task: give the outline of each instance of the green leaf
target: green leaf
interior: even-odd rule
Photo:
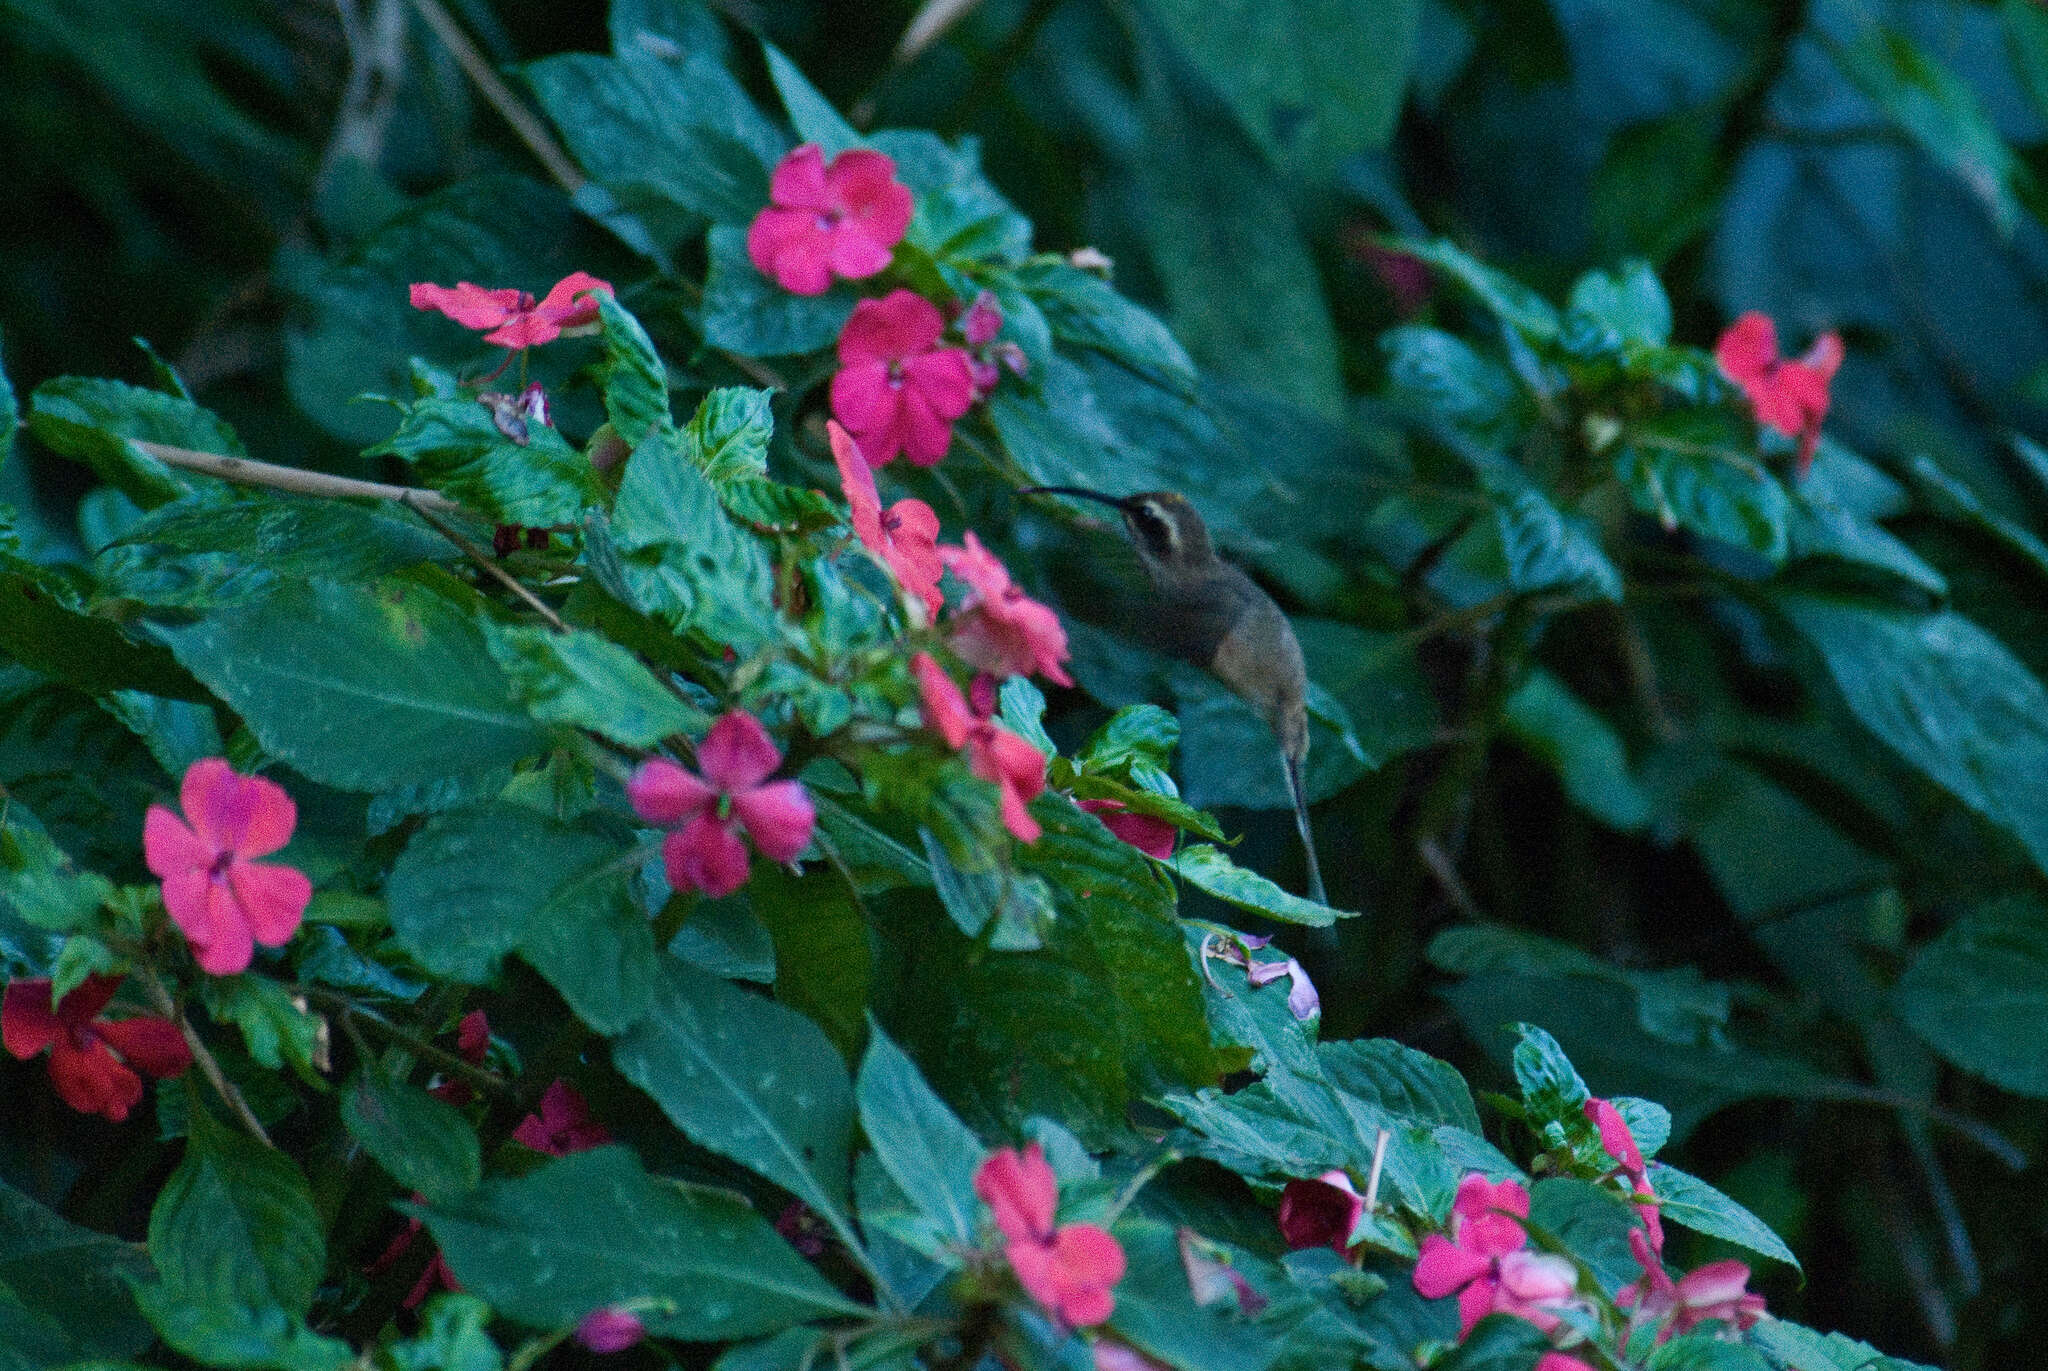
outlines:
[[[1641,1224],[1637,1209],[1609,1188],[1572,1178],[1552,1177],[1540,1179],[1531,1187],[1531,1225],[1558,1242],[1573,1258],[1591,1268],[1604,1292],[1611,1293],[1641,1277],[1643,1271],[1631,1252],[1627,1235]]]
[[[1067,484],[1092,488],[1119,481],[1121,438],[1099,404],[1085,372],[1065,358],[1054,355],[1038,373],[1036,388],[1002,384],[987,400],[987,413],[1008,453],[1028,480],[1037,484]]]
[[[1350,157],[1389,141],[1401,108],[1422,5],[1411,0],[1289,0],[1154,0],[1148,8],[1172,35],[1188,58],[1229,102],[1245,132],[1258,142],[1275,166],[1310,184],[1329,182]]]
[[[1357,917],[1357,911],[1339,910],[1287,892],[1263,876],[1236,865],[1225,853],[1212,845],[1200,844],[1182,848],[1166,863],[1175,874],[1201,890],[1232,905],[1283,922],[1314,927],[1327,927],[1341,917]]]
[[[863,140],[804,76],[800,69],[773,44],[764,41],[762,45],[771,78],[800,140],[818,144],[827,160],[850,147],[863,146]]]
[[[1039,258],[1021,265],[1015,279],[1042,313],[1053,337],[1062,341],[1099,350],[1143,376],[1182,394],[1193,394],[1197,379],[1193,362],[1174,335],[1156,316],[1134,303],[1100,277],[1055,259]]]
[[[1483,1318],[1450,1354],[1432,1364],[1432,1371],[1527,1371],[1550,1345],[1545,1335],[1526,1320],[1512,1315],[1494,1314]]]
[[[420,1193],[430,1203],[439,1203],[465,1195],[479,1184],[482,1175],[479,1144],[475,1132],[457,1108],[407,1081],[390,1079],[373,1063],[364,1063],[351,1078],[340,1097],[341,1116],[350,1133],[403,1189]]]
[[[16,557],[7,552],[5,509],[0,506],[0,656],[94,694],[131,687],[180,696],[195,696],[202,693],[159,645],[132,642],[113,621],[87,612],[82,596],[62,574]]]
[[[1341,412],[1343,400],[1337,341],[1318,271],[1288,202],[1260,155],[1163,44],[1146,34],[1139,45],[1144,149],[1131,168],[1143,205],[1136,219],[1146,235],[1152,265],[1162,285],[1173,330],[1199,362],[1237,380],[1330,418]]]
[[[205,1366],[264,1371],[342,1371],[357,1365],[354,1350],[345,1342],[312,1333],[301,1319],[273,1306],[257,1307],[202,1299],[166,1281],[136,1287],[137,1303],[168,1345]]]
[[[720,222],[744,223],[768,202],[768,169],[780,154],[780,139],[724,66],[712,54],[688,51],[669,61],[638,45],[622,45],[615,59],[580,53],[556,55],[526,65],[522,74],[582,168],[630,210],[682,209]]]
[[[322,1024],[299,1003],[285,986],[260,974],[225,976],[209,976],[201,985],[200,994],[210,1016],[218,1023],[234,1023],[239,1029],[251,1058],[267,1069],[276,1070],[288,1064],[310,1083],[322,1082],[316,1060]]]
[[[493,1179],[467,1197],[425,1207],[402,1206],[424,1219],[463,1288],[477,1293],[503,1315],[536,1328],[570,1327],[593,1309],[632,1300],[668,1301],[639,1314],[654,1335],[710,1342],[763,1334],[817,1317],[865,1312],[822,1280],[738,1195],[649,1178],[628,1148],[607,1146],[560,1158],[518,1179]]]
[[[1899,31],[1871,23],[1849,42],[1829,44],[1829,50],[1840,70],[1877,104],[1881,112],[1935,161],[1953,174],[1983,205],[2001,234],[2010,237],[2021,213],[2020,192],[2026,169],[2000,135],[1969,85]]]
[[[2013,1092],[2034,1097],[2048,1096],[2048,911],[2038,901],[2016,896],[1967,910],[1919,953],[1897,984],[1893,999],[1900,1015],[1919,1035],[1950,1061]]]
[[[414,1337],[385,1344],[379,1351],[395,1371],[502,1371],[503,1355],[487,1331],[491,1315],[490,1305],[474,1295],[447,1290],[430,1298],[421,1310],[420,1330]]]
[[[1624,262],[1616,273],[1590,271],[1574,284],[1567,302],[1566,331],[1583,330],[1597,346],[1612,351],[1629,344],[1661,347],[1670,341],[1672,326],[1671,306],[1654,269],[1645,261]]]
[[[1745,1334],[1749,1341],[1767,1353],[1779,1366],[1804,1371],[1933,1371],[1932,1367],[1885,1356],[1870,1345],[1838,1333],[1826,1334],[1773,1316]]]
[[[1436,328],[1415,324],[1392,328],[1380,336],[1380,347],[1386,358],[1388,385],[1393,398],[1433,423],[1449,425],[1488,445],[1509,435],[1520,425],[1521,392],[1517,382],[1500,363],[1483,355],[1459,337]]]
[[[431,973],[476,985],[494,977],[500,957],[518,947],[552,893],[577,873],[610,861],[617,853],[615,845],[593,834],[559,824],[523,807],[497,802],[433,817],[413,838],[395,864],[386,886],[389,916],[399,945]]]
[[[1180,723],[1172,713],[1152,703],[1120,707],[1083,745],[1074,758],[1077,765],[1086,771],[1117,770],[1127,767],[1149,767],[1163,773],[1170,765],[1180,737]]]
[[[60,1360],[127,1357],[142,1353],[152,1342],[152,1332],[137,1313],[130,1283],[147,1275],[150,1265],[136,1246],[73,1224],[6,1183],[0,1181],[0,1302],[12,1301],[54,1333],[52,1354]]]
[[[489,652],[537,721],[583,727],[629,747],[648,748],[675,734],[702,735],[711,719],[668,687],[632,653],[600,635],[579,629],[563,633],[537,627],[509,626],[485,620],[482,626]]]
[[[1525,1106],[1536,1123],[1573,1120],[1582,1116],[1582,1107],[1592,1094],[1556,1039],[1543,1029],[1527,1023],[1512,1025],[1519,1039],[1512,1053],[1512,1066]]]
[[[587,458],[547,424],[525,423],[526,442],[517,442],[499,429],[490,406],[474,397],[442,398],[429,396],[408,407],[397,431],[365,454],[394,456],[417,465],[427,482],[451,498],[498,522],[537,526],[580,523],[585,509],[603,501],[604,485]]]
[[[1771,1364],[1754,1348],[1728,1341],[1721,1332],[1701,1330],[1683,1335],[1655,1348],[1645,1366],[1645,1371],[1772,1371]]]
[[[2048,16],[2029,0],[2001,0],[1999,16],[2015,71],[2035,109],[2043,118],[2048,118]]]
[[[1759,1254],[1801,1269],[1796,1257],[1780,1237],[1750,1211],[1704,1181],[1662,1163],[1650,1163],[1650,1181],[1661,1202],[1660,1211],[1662,1218],[1708,1235],[1722,1239]]]
[[[594,292],[602,324],[605,358],[597,367],[602,397],[611,428],[629,446],[637,446],[650,430],[668,428],[672,425],[666,369],[642,325],[607,291]]]
[[[1540,667],[1531,672],[1505,703],[1503,721],[1507,732],[1555,770],[1573,803],[1623,833],[1639,831],[1650,821],[1651,800],[1632,775],[1625,746],[1611,725],[1572,694],[1563,683]]]
[[[1578,518],[1563,513],[1534,488],[1506,494],[1505,502],[1496,506],[1494,525],[1506,563],[1509,586],[1520,592],[1567,591],[1587,597],[1619,602],[1621,595],[1621,578],[1601,547],[1594,533]]]
[[[1647,425],[1617,465],[1634,507],[1667,523],[1756,553],[1776,565],[1788,557],[1792,505],[1783,485],[1731,446],[1715,445],[1711,454],[1659,447],[1657,434],[1676,429],[1698,442],[1697,426],[1682,422]]]
[[[614,530],[627,581],[645,609],[679,628],[698,628],[721,642],[744,649],[773,634],[772,577],[762,545],[736,528],[721,509],[712,485],[693,459],[690,445],[679,436],[655,430],[630,456],[614,510]]]
[[[747,357],[772,357],[808,353],[831,347],[851,313],[856,296],[843,282],[818,296],[799,296],[786,291],[759,272],[746,253],[746,229],[738,225],[716,225],[707,234],[709,263],[702,308],[702,328],[708,344]]]
[[[261,602],[218,611],[188,626],[156,628],[184,665],[240,715],[266,751],[315,781],[349,790],[370,791],[436,781],[521,759],[541,747],[541,735],[512,697],[473,620],[453,602],[417,583],[391,579],[367,588],[322,581],[292,581]]]
[[[667,1116],[695,1142],[751,1169],[808,1204],[849,1240],[853,1229],[847,1216],[853,1105],[851,1084],[839,1052],[811,1019],[673,959],[664,957],[649,1015],[613,1044],[613,1061],[621,1073],[651,1096]]]
[[[723,387],[712,390],[701,403],[684,431],[685,448],[708,480],[723,493],[732,483],[766,479],[768,448],[774,429],[769,390],[741,387]]]
[[[202,1106],[189,1110],[190,1132],[185,1159],[165,1184],[150,1215],[148,1241],[150,1255],[168,1290],[203,1305],[233,1305],[253,1311],[275,1310],[294,1318],[306,1314],[326,1268],[322,1225],[304,1175],[285,1154],[230,1129]]]
[[[1878,523],[1820,497],[1808,483],[1793,493],[1792,516],[1788,529],[1790,557],[1797,560],[1823,558],[1867,568],[1898,578],[1928,595],[1944,599],[1950,592],[1946,577]]]
[[[856,1094],[862,1128],[881,1166],[930,1222],[940,1243],[971,1247],[980,1226],[981,1206],[974,1189],[974,1176],[985,1154],[982,1145],[927,1083],[910,1058],[871,1020],[869,1042],[857,1079]]]
[[[1045,932],[1056,918],[1052,894],[1044,880],[1015,871],[1005,859],[1005,852],[976,849],[963,851],[958,862],[936,835],[927,830],[922,834],[932,882],[948,915],[965,936],[983,941],[996,951],[1027,951],[1042,947]]]
[[[609,1035],[625,1031],[647,1012],[657,971],[657,952],[652,927],[632,889],[632,874],[613,857],[590,869],[578,870],[564,879],[528,921],[517,951],[522,959],[542,973],[582,1021],[596,1032]]]
[[[838,874],[822,866],[806,877],[792,876],[785,867],[763,863],[747,884],[750,909],[772,937],[777,999],[807,1015],[823,1028],[850,1061],[858,1050],[865,1028],[873,978],[870,932],[855,893]]]
[[[133,438],[234,457],[247,455],[232,429],[212,413],[181,397],[112,380],[63,376],[43,383],[30,396],[28,429],[52,451],[89,465],[99,476],[148,510],[194,490],[219,487],[207,478],[165,466],[129,443]]]
[[[1446,239],[1427,240],[1405,239],[1391,245],[1420,259],[1448,276],[1452,282],[1532,342],[1547,343],[1557,338],[1560,326],[1556,310],[1546,300],[1515,278],[1472,257]]]
[[[2039,782],[2048,772],[2048,691],[2001,643],[1969,620],[1952,612],[1917,615],[1803,594],[1780,594],[1775,604],[1818,652],[1853,713],[1863,725],[1971,809],[2014,833],[2040,867],[2048,871],[2048,793]]]
[[[114,890],[112,883],[98,873],[79,871],[25,807],[0,803],[0,908],[36,927],[58,933],[71,933],[87,925]]]

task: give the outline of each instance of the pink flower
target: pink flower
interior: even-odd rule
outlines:
[[[939,588],[943,565],[935,543],[940,521],[930,507],[920,500],[906,497],[883,511],[871,467],[858,451],[851,436],[836,421],[827,421],[827,433],[849,506],[852,526],[862,545],[888,568],[901,587],[924,602],[930,617],[936,618],[944,603]]]
[[[1115,836],[1149,856],[1159,860],[1169,860],[1173,855],[1178,829],[1166,820],[1132,811],[1123,802],[1113,799],[1099,798],[1077,800],[1078,807],[1095,815]]]
[[[919,653],[911,663],[919,684],[925,721],[956,750],[967,748],[972,773],[999,786],[1002,817],[1006,828],[1021,841],[1032,844],[1041,836],[1042,828],[1029,812],[1027,802],[1045,789],[1046,757],[1020,736],[992,720],[975,715],[958,686],[929,654]]]
[[[857,280],[875,275],[890,265],[893,247],[903,238],[914,212],[911,190],[895,180],[895,163],[883,153],[860,149],[843,150],[827,164],[818,145],[806,143],[784,156],[771,178],[771,205],[756,216],[749,228],[746,247],[754,266],[784,289],[798,295],[818,295],[829,289],[833,275]]]
[[[977,398],[993,391],[1000,380],[1002,369],[1006,368],[1021,377],[1028,372],[1028,362],[1021,348],[1014,343],[996,341],[1005,317],[992,291],[983,289],[960,320],[961,333],[969,348],[969,364]]]
[[[592,1119],[588,1104],[580,1094],[564,1080],[557,1079],[548,1086],[538,1102],[537,1112],[528,1114],[513,1131],[512,1139],[533,1150],[555,1158],[601,1146],[612,1140],[606,1127]]]
[[[1759,311],[1742,314],[1718,339],[1714,354],[1721,369],[1749,398],[1759,423],[1799,441],[1795,475],[1803,479],[1812,462],[1830,400],[1829,388],[1845,354],[1840,336],[1831,330],[1819,336],[1805,355],[1795,361],[1779,357],[1774,321]]]
[[[616,1353],[636,1344],[646,1335],[642,1320],[628,1311],[610,1306],[591,1311],[576,1325],[575,1338],[589,1351],[600,1354]]]
[[[147,1015],[104,1021],[100,1017],[123,978],[93,974],[52,1007],[52,981],[47,978],[11,981],[0,998],[0,1042],[13,1057],[25,1061],[49,1048],[48,1074],[59,1096],[72,1109],[122,1123],[143,1095],[142,1085],[134,1067],[160,1080],[181,1075],[193,1059],[179,1028],[167,1019]]]
[[[1710,1319],[1728,1323],[1740,1332],[1757,1324],[1765,1310],[1765,1298],[1745,1290],[1750,1271],[1746,1264],[1730,1259],[1702,1266],[1673,1283],[1642,1230],[1630,1230],[1630,1248],[1645,1273],[1642,1278],[1616,1293],[1616,1304],[1632,1311],[1631,1328],[1659,1324],[1658,1345]]]
[[[743,710],[731,710],[716,722],[697,751],[702,777],[660,757],[641,764],[627,786],[634,811],[645,821],[673,828],[662,848],[669,881],[676,889],[698,889],[715,898],[732,893],[748,880],[748,856],[736,830],[743,827],[761,853],[776,862],[792,862],[810,842],[816,811],[802,784],[795,780],[767,781],[783,758],[758,721]]]
[[[1106,1321],[1114,1309],[1113,1288],[1123,1276],[1127,1262],[1120,1244],[1108,1232],[1093,1224],[1073,1223],[1054,1227],[1058,1184],[1039,1144],[1031,1143],[1020,1153],[1012,1147],[999,1150],[982,1163],[973,1179],[976,1192],[988,1205],[1005,1240],[1005,1254],[1025,1291],[1064,1324],[1085,1328]]]
[[[163,806],[151,805],[145,817],[144,846],[147,868],[161,879],[165,908],[189,941],[200,968],[213,975],[242,972],[251,963],[254,942],[271,948],[283,945],[297,929],[311,895],[311,881],[294,867],[254,862],[286,845],[296,824],[296,806],[282,787],[264,778],[239,776],[222,758],[207,758],[191,764],[182,780],[180,799],[185,819]]]
[[[1364,1212],[1364,1202],[1345,1171],[1333,1168],[1315,1179],[1291,1179],[1282,1192],[1277,1217],[1282,1236],[1290,1250],[1326,1247],[1342,1252],[1349,1246],[1350,1236]]]
[[[1648,1180],[1646,1163],[1632,1133],[1618,1110],[1608,1101],[1596,1098],[1587,1100],[1583,1107],[1586,1116],[1598,1130],[1602,1147],[1618,1164],[1618,1174],[1626,1178],[1633,1193],[1648,1199],[1637,1206],[1648,1232],[1652,1248],[1661,1253],[1664,1239],[1659,1208],[1655,1201],[1655,1193]]]
[[[1585,1361],[1561,1352],[1551,1351],[1542,1354],[1533,1371],[1595,1371]]]
[[[1529,1214],[1529,1193],[1512,1179],[1493,1186],[1476,1171],[1462,1179],[1453,1206],[1448,1235],[1432,1234],[1423,1237],[1412,1279],[1416,1291],[1431,1300],[1457,1294],[1461,1319],[1460,1340],[1494,1307],[1501,1292],[1501,1259],[1524,1248],[1527,1234],[1519,1221]]]
[[[451,288],[428,283],[413,283],[408,294],[413,308],[437,310],[468,329],[491,329],[483,341],[515,350],[549,343],[568,330],[594,325],[599,317],[597,304],[587,296],[593,290],[613,291],[609,283],[579,270],[561,280],[537,303],[531,294],[513,289],[487,289],[464,281]]]
[[[975,388],[967,354],[959,348],[938,346],[945,324],[937,307],[907,289],[898,289],[879,299],[863,299],[856,305],[837,342],[840,367],[829,387],[831,413],[852,433],[870,466],[885,465],[902,452],[916,465],[932,466],[950,447],[951,425],[973,405]]]
[[[490,1029],[484,1010],[474,1010],[465,1015],[457,1026],[457,1050],[460,1056],[472,1065],[482,1065],[488,1053]],[[428,1088],[430,1093],[452,1104],[465,1105],[475,1097],[474,1089],[468,1082],[460,1079],[444,1079]]]
[[[949,644],[969,664],[1000,677],[1038,673],[1063,687],[1074,683],[1059,664],[1070,656],[1066,634],[1053,610],[1027,596],[1012,581],[1004,565],[984,548],[972,530],[965,533],[965,547],[941,546],[939,552],[947,569],[968,586],[968,593],[949,625]]]
[[[1547,1332],[1556,1328],[1561,1320],[1556,1312],[1576,1302],[1577,1273],[1570,1261],[1558,1255],[1522,1250],[1503,1255],[1499,1260],[1491,1312],[1512,1314],[1525,1319]]]

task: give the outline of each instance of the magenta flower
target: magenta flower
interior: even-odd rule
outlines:
[[[177,1076],[191,1065],[192,1055],[178,1027],[167,1019],[145,1015],[107,1021],[100,1017],[123,979],[117,976],[92,975],[52,1006],[53,982],[47,978],[19,980],[7,984],[0,1000],[0,1042],[13,1057],[25,1061],[49,1049],[48,1074],[60,1098],[72,1109],[122,1123],[144,1094],[136,1068],[160,1080]]]
[[[1582,1110],[1598,1131],[1602,1147],[1618,1164],[1617,1175],[1626,1178],[1632,1193],[1643,1199],[1636,1205],[1643,1219],[1653,1250],[1661,1252],[1664,1240],[1660,1214],[1653,1189],[1647,1177],[1647,1166],[1642,1154],[1621,1114],[1609,1101],[1595,1098],[1585,1102]]]
[[[903,590],[920,599],[933,619],[944,605],[939,586],[943,568],[936,542],[940,521],[930,507],[918,499],[906,498],[883,510],[871,467],[858,451],[851,436],[837,422],[827,420],[827,433],[850,510],[850,521],[861,544],[887,567]]]
[[[593,290],[613,291],[609,283],[579,270],[561,280],[538,302],[531,294],[513,289],[487,289],[464,281],[451,288],[429,283],[413,283],[409,289],[409,301],[414,308],[436,310],[468,329],[490,329],[483,341],[516,350],[548,343],[569,330],[592,326],[598,321],[598,306],[588,295]]]
[[[1364,1202],[1345,1171],[1333,1168],[1314,1179],[1292,1179],[1283,1190],[1277,1214],[1279,1229],[1290,1251],[1324,1247],[1343,1253],[1350,1244],[1350,1236],[1364,1212]]]
[[[1423,1238],[1412,1279],[1415,1290],[1430,1300],[1457,1294],[1461,1320],[1461,1341],[1479,1320],[1495,1309],[1501,1293],[1501,1260],[1526,1246],[1527,1235],[1520,1221],[1529,1215],[1529,1197],[1526,1189],[1511,1179],[1492,1186],[1481,1173],[1472,1172],[1461,1181],[1451,1215],[1448,1236],[1433,1233]]]
[[[663,842],[663,853],[669,881],[676,889],[698,889],[715,898],[737,891],[748,879],[748,856],[736,830],[744,828],[762,854],[777,862],[792,862],[810,843],[816,812],[805,788],[797,780],[769,781],[783,757],[758,721],[743,710],[732,710],[716,721],[698,751],[701,777],[662,757],[641,764],[627,785],[634,811],[645,821],[674,829]]]
[[[882,466],[904,453],[916,465],[930,466],[940,460],[950,446],[951,426],[974,403],[975,387],[967,353],[958,348],[938,346],[945,324],[937,307],[909,290],[898,289],[879,299],[860,300],[838,339],[839,369],[829,383],[831,413],[852,433],[870,466]]]
[[[939,552],[947,569],[968,586],[968,593],[949,623],[949,645],[970,665],[999,677],[1039,674],[1063,687],[1074,683],[1059,664],[1070,656],[1067,637],[1054,611],[1027,596],[1012,580],[1002,562],[985,549],[971,529],[965,535],[965,547],[941,546]]]
[[[1631,1311],[1631,1329],[1651,1324],[1660,1327],[1655,1340],[1659,1345],[1707,1320],[1720,1320],[1743,1332],[1759,1322],[1766,1308],[1764,1297],[1746,1291],[1750,1268],[1738,1260],[1725,1260],[1702,1266],[1673,1282],[1642,1230],[1631,1230],[1628,1243],[1645,1275],[1616,1293],[1617,1306]]]
[[[1088,1327],[1107,1321],[1114,1309],[1113,1289],[1125,1273],[1126,1257],[1117,1239],[1099,1226],[1080,1222],[1054,1226],[1058,1184],[1039,1144],[1033,1142],[1021,1152],[1005,1147],[984,1160],[974,1176],[974,1191],[988,1204],[1005,1239],[1005,1254],[1022,1287],[1062,1323],[1071,1327]]]
[[[580,1320],[575,1331],[576,1340],[593,1353],[608,1354],[621,1351],[636,1344],[645,1337],[645,1329],[641,1320],[630,1311],[608,1306],[593,1311]]]
[[[537,1112],[526,1115],[511,1135],[514,1140],[535,1151],[555,1158],[601,1146],[611,1141],[610,1131],[592,1118],[588,1104],[578,1091],[564,1080],[557,1079],[548,1086],[538,1102]]]
[[[1159,860],[1172,859],[1178,829],[1166,820],[1133,811],[1121,801],[1105,798],[1077,800],[1078,807],[1095,815],[1113,835],[1149,856]]]
[[[198,965],[212,975],[234,974],[249,967],[255,942],[271,948],[283,945],[297,929],[311,895],[311,881],[294,867],[252,861],[286,845],[296,824],[296,807],[284,789],[267,779],[237,775],[223,758],[208,758],[191,764],[182,780],[180,799],[185,818],[160,805],[150,805],[145,818],[144,845],[147,868],[161,879],[165,908],[190,943]]]
[[[1558,1351],[1548,1351],[1541,1355],[1533,1371],[1594,1371],[1594,1369],[1581,1359]]]
[[[932,657],[920,652],[910,663],[918,681],[926,724],[941,734],[950,748],[967,750],[972,773],[999,786],[1002,819],[1006,828],[1019,840],[1033,844],[1042,834],[1042,827],[1029,812],[1028,802],[1045,788],[1047,758],[1030,743],[993,720],[976,714],[959,688]]]
[[[893,247],[903,238],[914,212],[911,191],[895,179],[895,164],[889,156],[871,150],[848,149],[826,163],[818,146],[807,143],[787,154],[776,167],[771,178],[771,205],[756,216],[747,233],[747,251],[756,268],[786,290],[799,295],[818,295],[829,289],[833,276],[858,280],[875,275],[890,265]]]
[[[1841,337],[1832,331],[1821,334],[1805,355],[1795,360],[1780,357],[1774,322],[1762,312],[1748,311],[1735,320],[1716,343],[1715,358],[1721,369],[1749,398],[1758,422],[1798,441],[1795,476],[1803,479],[1811,464],[1830,403],[1830,384],[1845,355]]]

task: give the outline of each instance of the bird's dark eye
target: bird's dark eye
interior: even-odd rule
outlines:
[[[1135,537],[1153,554],[1163,558],[1173,555],[1176,534],[1171,523],[1150,501],[1136,505],[1131,511],[1132,530]]]

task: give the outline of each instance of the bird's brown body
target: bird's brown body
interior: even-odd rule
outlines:
[[[1301,648],[1289,622],[1274,600],[1240,569],[1218,557],[1200,514],[1183,496],[1160,490],[1119,498],[1072,487],[1042,487],[1037,493],[1073,495],[1117,507],[1158,597],[1153,609],[1155,635],[1174,653],[1210,671],[1265,719],[1278,738],[1305,851],[1312,897],[1326,901],[1309,823],[1303,775],[1309,744],[1306,701],[1307,679]]]

